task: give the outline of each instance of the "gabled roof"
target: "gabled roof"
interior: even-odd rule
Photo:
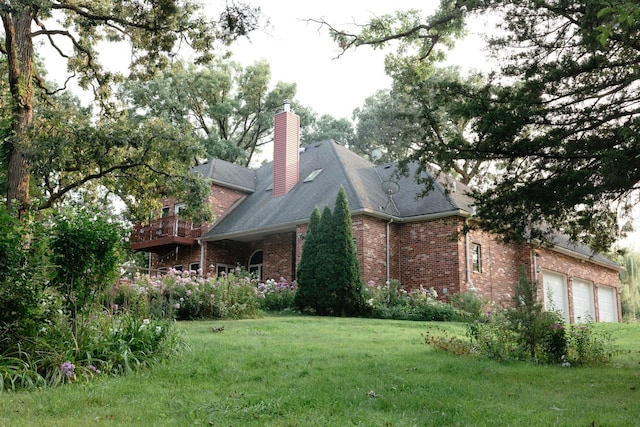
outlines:
[[[213,158],[191,169],[195,173],[200,173],[203,177],[208,179],[217,184],[242,191],[250,192],[255,191],[256,183],[256,176],[255,171],[226,161]]]
[[[449,194],[438,181],[424,198],[415,197],[424,189],[414,179],[415,168],[410,168],[408,176],[395,177],[396,165],[375,165],[330,139],[306,147],[300,152],[299,181],[285,196],[272,197],[273,162],[264,165],[255,171],[255,191],[249,195],[203,236],[203,240],[219,240],[223,239],[252,240],[274,232],[295,230],[296,225],[308,222],[313,209],[317,206],[322,211],[326,205],[332,209],[340,187],[344,187],[352,214],[364,213],[384,218],[394,218],[398,220],[408,220],[437,215],[471,215],[470,200],[461,190]],[[400,189],[390,197],[381,186],[383,181],[395,181]],[[305,182],[308,175],[322,168],[312,180]]]

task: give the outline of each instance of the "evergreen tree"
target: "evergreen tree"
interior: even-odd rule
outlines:
[[[325,205],[318,228],[317,239],[317,252],[312,262],[315,262],[315,279],[317,282],[318,290],[317,299],[312,303],[318,315],[330,315],[334,314],[330,308],[335,307],[337,295],[330,291],[331,287],[330,282],[336,278],[333,267],[334,259],[332,241],[336,232],[333,226],[333,216],[330,208]]]
[[[310,222],[297,275],[298,283],[298,290],[295,303],[300,310],[311,309],[320,315],[356,315],[361,313],[364,306],[364,298],[362,292],[362,283],[352,235],[350,211],[345,191],[342,187],[338,193],[333,214],[329,206],[325,207],[321,216],[318,208],[314,209]]]
[[[364,305],[364,298],[362,292],[362,281],[352,233],[352,224],[349,206],[345,190],[341,187],[338,194],[331,220],[333,232],[330,242],[332,259],[329,265],[332,271],[332,280],[327,282],[327,287],[330,294],[335,296],[335,304],[332,309],[334,315],[356,315],[362,312]]]
[[[306,308],[313,307],[313,302],[319,300],[318,296],[318,285],[315,272],[316,268],[315,260],[317,256],[318,245],[317,242],[317,232],[321,218],[320,210],[317,206],[312,213],[305,237],[303,246],[301,259],[297,271],[297,281],[298,287],[295,298],[296,307],[301,310]]]

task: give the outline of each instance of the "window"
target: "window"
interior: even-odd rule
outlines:
[[[162,218],[167,217],[169,216],[170,212],[170,207],[168,206],[164,206],[162,207],[161,216]]]
[[[200,264],[196,262],[197,263],[190,263],[189,268],[190,271],[194,271],[197,272],[200,268]]]
[[[471,250],[472,264],[472,271],[477,272],[482,272],[481,244],[480,246],[480,244],[473,243],[472,246]]]
[[[229,272],[235,268],[231,265],[218,263],[217,265],[216,263],[216,272],[217,276],[225,275],[229,273]]]
[[[316,169],[313,171],[305,178],[303,182],[310,182],[314,180],[320,173],[324,169],[320,168],[318,169]]]
[[[181,210],[186,209],[186,204],[184,203],[178,203],[180,204],[175,204],[174,211],[175,211],[175,215],[177,216]]]
[[[183,266],[181,265],[176,265],[172,267],[174,268],[173,269],[177,271],[181,271],[183,270]]]
[[[257,250],[251,255],[249,262],[248,270],[251,275],[258,280],[262,280],[263,256],[263,250]]]

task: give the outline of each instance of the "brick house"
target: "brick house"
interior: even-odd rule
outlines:
[[[315,207],[333,206],[340,186],[344,186],[351,209],[353,232],[363,281],[381,283],[397,278],[404,287],[432,286],[443,299],[460,292],[474,291],[495,303],[509,302],[520,266],[541,284],[540,293],[547,308],[560,310],[568,323],[588,319],[617,322],[621,319],[619,295],[619,266],[605,257],[559,237],[553,247],[540,247],[531,243],[503,244],[490,234],[477,230],[463,232],[465,224],[474,220],[472,201],[465,193],[465,186],[451,180],[447,183],[438,182],[426,197],[416,198],[423,188],[415,182],[412,170],[407,176],[395,177],[395,164],[373,164],[330,139],[304,147],[299,147],[299,117],[286,109],[274,118],[274,161],[255,170],[213,159],[193,169],[211,181],[210,203],[216,215],[214,224],[193,224],[180,220],[179,209],[184,205],[166,199],[161,216],[148,224],[134,226],[131,248],[152,253],[150,264],[151,270],[171,268],[201,270],[208,274],[219,274],[239,265],[263,279],[283,277],[288,280],[294,280],[310,215]]]

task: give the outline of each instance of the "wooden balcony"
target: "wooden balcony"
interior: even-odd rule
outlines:
[[[197,244],[197,240],[202,234],[204,228],[200,225],[196,225],[191,222],[182,220],[175,216],[168,216],[152,221],[148,225],[143,225],[139,223],[135,224],[130,239],[131,249],[157,253],[161,253],[173,249],[177,245],[192,246]]]

